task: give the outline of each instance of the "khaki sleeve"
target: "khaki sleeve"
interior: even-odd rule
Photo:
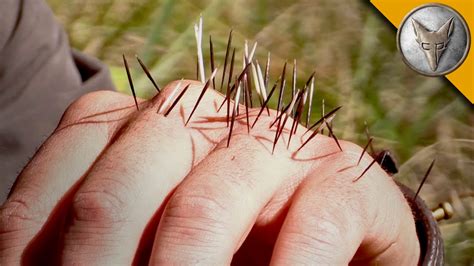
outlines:
[[[68,42],[67,36],[49,8],[43,0],[1,0],[0,5],[0,172],[0,202],[3,202],[13,181],[36,150],[55,128],[64,111],[70,103],[82,95],[93,90],[106,89],[113,89],[113,85],[110,79],[108,69],[96,59],[91,58],[71,49]]]

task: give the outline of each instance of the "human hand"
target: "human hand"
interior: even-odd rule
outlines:
[[[0,261],[5,265],[33,262],[61,262],[67,264],[91,265],[143,263],[150,259],[151,264],[239,264],[261,264],[270,262],[277,265],[312,264],[336,265],[377,263],[391,265],[416,265],[419,255],[419,245],[411,211],[397,185],[378,165],[374,165],[359,181],[353,182],[372,160],[367,154],[357,167],[357,161],[362,149],[355,144],[341,141],[342,153],[331,138],[319,135],[298,151],[307,136],[303,127],[299,128],[287,150],[289,126],[284,132],[272,156],[275,127],[268,128],[275,118],[275,112],[262,114],[254,128],[248,134],[244,112],[237,117],[229,147],[227,143],[229,129],[226,125],[226,110],[216,111],[224,96],[213,90],[208,90],[188,125],[183,126],[202,89],[202,84],[189,81],[192,85],[168,117],[156,113],[157,108],[170,94],[177,83],[171,84],[151,101],[140,100],[140,112],[136,111],[131,97],[112,92],[97,92],[85,95],[68,108],[55,132],[45,143],[20,175],[9,197],[0,210]],[[258,110],[250,110],[250,122],[254,120]]]

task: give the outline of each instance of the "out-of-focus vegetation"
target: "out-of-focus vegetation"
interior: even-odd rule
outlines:
[[[72,46],[108,63],[118,89],[129,93],[120,55],[124,52],[130,59],[137,53],[151,68],[154,76],[161,85],[180,78],[195,78],[196,58],[193,26],[201,13],[204,18],[204,35],[211,34],[214,42],[217,64],[222,66],[229,29],[234,29],[234,44],[240,59],[245,39],[258,42],[257,59],[264,63],[268,51],[272,56],[271,80],[275,80],[280,74],[284,61],[298,60],[298,83],[301,87],[311,72],[316,71],[316,89],[314,118],[318,118],[321,111],[321,100],[325,99],[327,108],[344,105],[335,122],[335,133],[343,138],[365,145],[364,120],[369,124],[371,133],[375,136],[376,149],[390,149],[401,165],[401,173],[396,177],[415,189],[431,161],[437,157],[435,168],[421,195],[432,208],[442,201],[452,202],[456,212],[454,218],[440,223],[445,240],[448,265],[472,265],[474,261],[474,139],[474,114],[472,105],[444,79],[424,77],[415,73],[405,66],[396,48],[395,30],[367,1],[327,0],[202,0],[196,1],[151,0],[47,0],[69,34]],[[144,97],[151,97],[154,91],[137,65],[133,64],[138,94]],[[203,44],[206,60],[209,54],[206,36]]]

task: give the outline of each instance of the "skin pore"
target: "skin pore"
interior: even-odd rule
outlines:
[[[333,139],[319,134],[298,151],[310,134],[300,124],[287,149],[289,132],[293,121],[290,117],[272,155],[276,126],[269,128],[276,116],[276,111],[264,112],[248,134],[245,107],[241,106],[235,121],[229,148],[227,144],[229,131],[226,122],[226,108],[217,111],[225,96],[211,89],[206,92],[187,126],[184,125],[203,88],[203,83],[184,80],[177,93],[173,93],[178,81],[167,85],[158,96],[149,101],[138,100],[139,112],[135,107],[133,98],[118,93],[101,91],[88,94],[79,99],[68,108],[56,130],[44,144],[20,175],[8,199],[0,209],[0,261],[8,265],[31,261],[53,261],[79,265],[126,264],[147,262],[160,265],[183,264],[223,265],[233,263],[240,265],[269,263],[275,265],[311,264],[336,265],[359,264],[416,265],[419,255],[419,246],[414,223],[409,206],[394,181],[376,164],[357,182],[353,182],[373,160],[367,153],[357,165],[362,148],[349,142],[340,141],[342,152]],[[167,117],[157,110],[172,93],[176,97],[189,83],[190,87]],[[254,121],[260,109],[249,109],[250,123]]]

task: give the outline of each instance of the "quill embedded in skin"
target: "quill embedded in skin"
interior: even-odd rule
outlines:
[[[123,55],[123,61],[126,71],[127,77],[129,82],[130,88],[132,92],[135,104],[137,111],[139,111],[139,108],[134,87],[129,68],[128,63],[124,54]]]
[[[158,109],[157,113],[161,113],[164,109],[168,107],[169,104],[174,97],[177,92],[179,89],[183,80],[184,79],[181,79],[172,91],[170,95],[163,101]]]
[[[430,173],[434,165],[435,161],[435,158],[431,163],[422,180],[422,182],[421,182],[419,187],[418,188],[414,198],[416,200],[417,197]]]
[[[136,58],[140,65],[142,69],[145,73],[149,80],[150,80],[157,91],[159,93],[162,91],[152,76],[150,72],[146,66],[138,56],[136,54]]]
[[[210,79],[208,80],[204,86],[200,95],[187,120],[185,124],[186,125],[188,124],[191,118],[199,104],[208,88],[210,85],[211,80],[214,78],[217,72],[217,69],[215,69],[211,75]]]

